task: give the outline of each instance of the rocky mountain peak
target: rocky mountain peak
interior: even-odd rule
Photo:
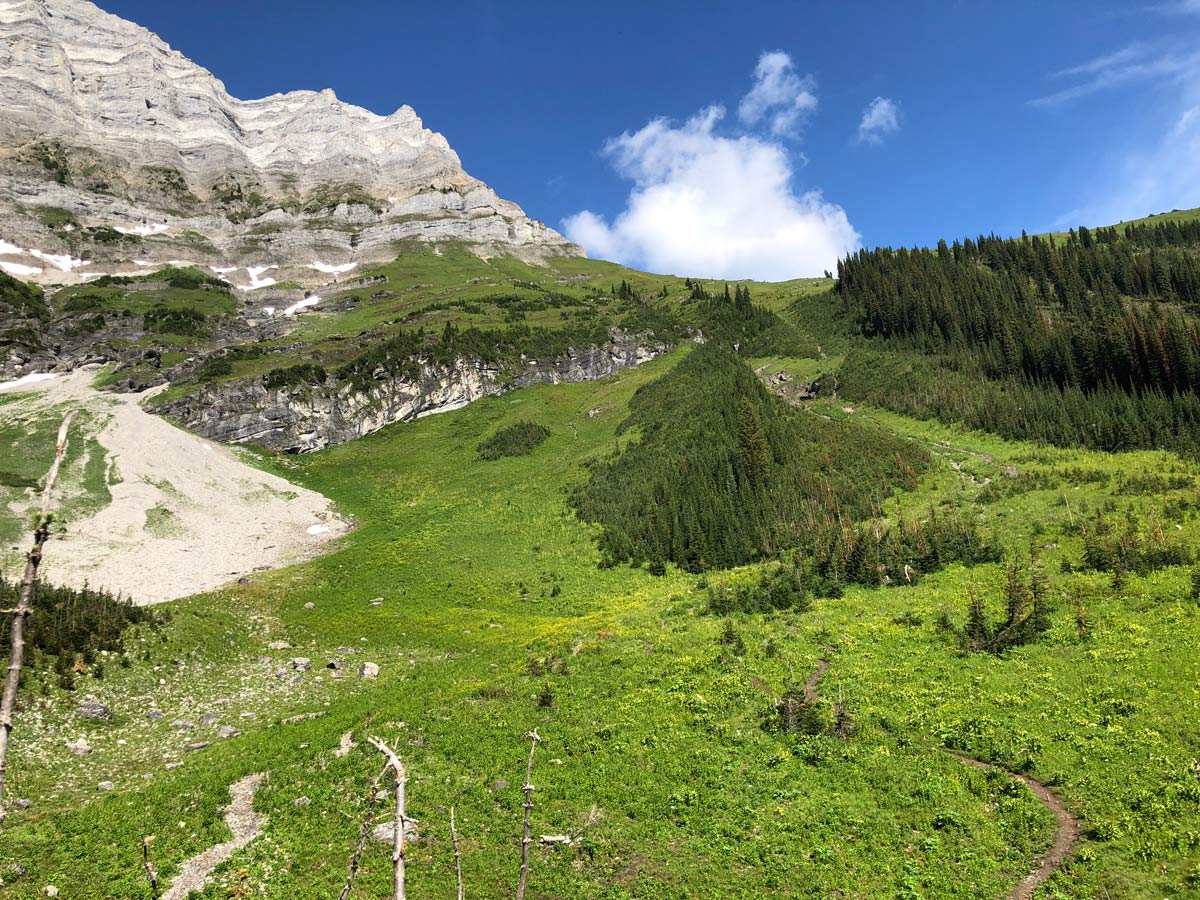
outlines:
[[[385,116],[339,100],[333,90],[288,92],[250,101],[232,98],[220,80],[146,29],[108,13],[87,0],[0,0],[0,207],[0,248],[64,255],[80,263],[69,268],[40,266],[20,254],[0,254],[0,266],[29,278],[77,277],[88,263],[93,271],[114,271],[124,259],[193,261],[216,267],[307,264],[318,258],[331,265],[392,258],[401,244],[412,240],[464,242],[486,255],[509,253],[529,259],[583,252],[466,173],[444,136],[427,129],[409,105]],[[113,230],[132,232],[125,240],[106,240]]]

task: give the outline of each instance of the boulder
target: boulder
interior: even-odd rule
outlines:
[[[89,699],[79,704],[76,709],[77,716],[82,719],[103,721],[108,720],[111,716],[111,711],[109,707],[93,699]]]
[[[393,844],[395,835],[395,822],[388,822],[376,825],[371,834],[372,839],[389,844]],[[417,823],[407,819],[405,829],[405,838],[409,841],[415,841],[419,836]]]
[[[73,742],[67,742],[65,745],[69,751],[77,755],[87,755],[93,752],[85,737],[81,737]]]

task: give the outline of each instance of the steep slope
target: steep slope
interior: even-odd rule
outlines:
[[[330,91],[298,91],[246,102],[230,96],[220,81],[148,31],[82,0],[0,0],[0,217],[0,261],[10,273],[39,280],[72,281],[86,271],[112,273],[121,261],[160,262],[176,258],[216,266],[300,266],[300,280],[318,281],[348,262],[394,259],[399,244],[411,240],[467,242],[484,255],[502,253],[535,260],[554,255],[582,255],[582,251],[465,172],[444,137],[425,128],[411,107],[384,117],[341,101]]]

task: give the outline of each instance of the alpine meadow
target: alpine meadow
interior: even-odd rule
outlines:
[[[826,56],[818,78],[785,51],[763,51],[742,98],[606,139],[588,191],[538,167],[544,210],[575,189],[574,212],[553,229],[466,171],[456,151],[407,106],[383,116],[322,89],[233,97],[276,59],[276,48],[222,80],[125,16],[138,2],[0,0],[0,659],[0,894],[13,900],[462,898],[932,900],[1151,900],[1200,897],[1200,212],[1175,143],[1145,157],[1139,199],[1168,184],[1182,208],[1095,219],[1108,196],[1077,207],[1085,226],[1030,213],[1031,228],[956,234],[958,218],[928,239],[875,220],[805,184],[843,185],[829,155],[864,172],[920,123],[924,105],[868,93],[832,152],[811,132],[860,81]],[[1200,83],[1194,57],[1146,42],[1053,72],[1056,93],[1021,101],[1022,115],[1071,115],[1072,104],[1157,73],[1159,91]],[[493,29],[549,27],[528,10],[485,16],[469,3],[479,58],[424,63],[481,72]],[[624,102],[664,103],[670,88],[632,71],[613,78],[612,113]],[[730,32],[731,47],[779,42],[766,4]],[[550,156],[551,137],[496,154],[491,177],[520,184],[518,155]],[[266,28],[263,12],[216,3],[208,13],[227,31]],[[517,72],[506,115],[551,116]],[[278,41],[320,30],[325,10],[298,5]],[[631,183],[603,215],[578,206],[615,179]],[[162,9],[146,24],[177,22],[190,53],[215,40]],[[1184,4],[1138,14],[1187,31],[1196,13]],[[405,15],[368,2],[360,11],[407,29]],[[640,21],[659,36],[690,13]],[[1007,221],[980,200],[972,221]],[[609,62],[634,65],[614,41]]]

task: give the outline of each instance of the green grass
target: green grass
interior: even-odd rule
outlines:
[[[40,503],[40,493],[49,460],[53,459],[57,432],[67,406],[47,411],[28,405],[20,393],[0,396],[0,445],[5,449],[0,455],[0,567],[11,576],[20,566],[31,535],[33,516]],[[73,522],[91,515],[110,503],[109,485],[113,476],[106,453],[95,437],[105,422],[105,415],[93,410],[87,410],[77,417],[60,474],[55,518],[59,527],[66,528]]]
[[[1159,225],[1171,222],[1192,222],[1200,217],[1200,208],[1183,210],[1177,209],[1163,212],[1132,220],[1126,220],[1116,224],[1117,229],[1122,231],[1125,225]],[[1068,231],[1050,233],[1048,236],[1057,244],[1067,240]],[[1106,228],[1111,223],[1102,223]]]
[[[885,511],[959,509],[979,518],[1013,554],[1037,541],[1057,603],[1049,636],[1005,656],[960,656],[954,640],[933,627],[941,610],[961,622],[970,584],[998,605],[1001,566],[952,567],[905,588],[854,588],[803,613],[736,617],[746,655],[732,658],[718,643],[723,621],[703,614],[703,580],[670,569],[662,579],[624,567],[600,569],[593,534],[566,511],[564,490],[587,476],[582,464],[615,448],[631,394],[680,360],[680,351],[606,381],[525,389],[304,457],[264,457],[264,464],[332,497],[360,526],[329,556],[173,605],[165,639],[132,640],[131,668],[109,665],[103,683],[82,678],[77,696],[28,685],[38,707],[24,711],[14,734],[12,789],[36,804],[7,822],[0,860],[8,897],[31,898],[47,883],[76,898],[147,897],[139,866],[141,838],[154,833],[153,859],[165,879],[185,857],[229,836],[216,811],[239,776],[267,770],[255,807],[267,817],[263,837],[236,856],[205,895],[327,899],[338,891],[379,755],[361,745],[370,733],[396,743],[410,768],[409,809],[422,823],[409,868],[412,897],[453,895],[447,808],[456,805],[469,895],[506,896],[515,884],[526,732],[535,726],[545,740],[535,763],[534,835],[584,827],[588,853],[534,847],[530,888],[536,898],[1001,897],[1032,868],[1054,830],[1050,814],[1009,778],[968,768],[944,752],[949,747],[1001,762],[1024,761],[1081,815],[1087,838],[1042,897],[1151,899],[1195,895],[1200,826],[1194,765],[1200,705],[1200,615],[1185,569],[1165,569],[1114,590],[1105,575],[1068,571],[1083,552],[1075,524],[1103,507],[1133,508],[1198,546],[1200,499],[1193,485],[1156,494],[1121,491],[1121,477],[1150,472],[1200,478],[1196,463],[1158,452],[1116,455],[1047,449],[868,409],[845,414],[837,401],[810,404],[810,415],[864,417],[931,450],[939,463],[914,492],[890,499]],[[806,677],[823,653],[832,663],[820,690],[827,705],[842,691],[858,730],[849,739],[784,737],[763,728],[781,691]],[[519,420],[545,423],[552,433],[527,456],[478,461],[479,442]],[[386,849],[373,843],[365,860],[358,895],[382,896],[391,872]],[[183,734],[169,724],[207,711],[244,733],[219,742],[208,725]],[[88,692],[114,707],[110,723],[79,723],[71,709]],[[295,654],[313,658],[314,670],[293,686],[272,676]],[[355,646],[338,681],[320,667],[343,646]],[[769,365],[805,373],[819,371],[821,361],[774,359]],[[75,758],[61,745],[86,734],[97,752]],[[362,659],[382,665],[378,683],[353,677]],[[1076,634],[1073,602],[1083,601],[1091,635]],[[360,746],[343,759],[331,753],[347,730]],[[592,273],[585,261],[563,261],[554,271]],[[19,861],[30,875],[11,881],[6,866]],[[285,725],[283,718],[310,711],[320,717]],[[190,754],[182,746],[199,739],[214,745]],[[753,566],[719,578],[756,578]],[[104,778],[118,785],[112,794],[94,791]],[[553,705],[534,702],[549,683]],[[267,650],[279,638],[294,649]]]

